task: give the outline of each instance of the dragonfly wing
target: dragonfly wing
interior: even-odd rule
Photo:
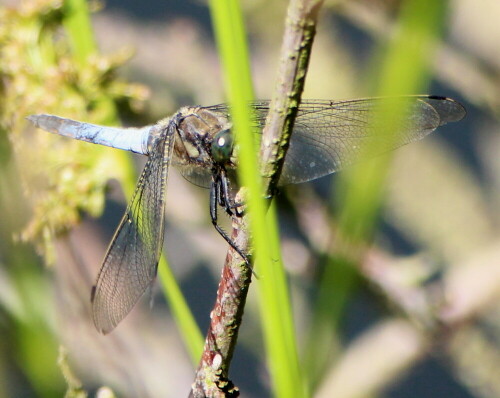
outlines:
[[[293,132],[280,179],[280,185],[305,182],[333,173],[348,165],[357,161],[360,150],[366,144],[374,147],[370,155],[375,156],[423,138],[438,127],[447,123],[461,120],[466,114],[464,107],[453,99],[434,96],[400,96],[402,97],[371,98],[343,101],[315,100],[305,100],[301,102],[297,113]],[[264,126],[270,102],[265,100],[251,103],[256,128],[260,133]],[[388,121],[396,118],[393,108],[406,112],[397,118],[399,129],[395,133],[384,128]],[[210,107],[211,110],[229,115],[230,110],[224,103]]]
[[[197,167],[190,166],[188,167],[184,166],[178,168],[182,176],[188,181],[193,184],[203,188],[208,188],[211,186],[212,178],[212,172],[210,169],[206,169]]]
[[[465,115],[465,109],[457,102],[448,98],[423,96],[408,96],[410,97],[376,98],[337,102],[325,101],[305,101],[300,105],[280,181],[280,185],[305,182],[333,173],[344,167],[357,161],[361,149],[366,145],[374,148],[369,156],[376,156],[422,138],[432,132],[438,127],[449,122],[461,120]],[[391,101],[399,109],[404,109],[405,113],[398,118],[398,129],[395,133],[384,128],[388,120],[395,117],[391,108]]]
[[[111,243],[109,247],[95,285],[92,291],[92,314],[95,326],[101,332],[105,334],[110,332],[132,309],[142,295],[155,279],[164,236],[164,216],[165,198],[168,169],[172,155],[174,130],[168,123],[162,129],[141,175],[133,197],[128,206]]]

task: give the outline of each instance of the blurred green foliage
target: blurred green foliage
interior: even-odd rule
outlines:
[[[114,105],[117,101],[142,99],[146,93],[143,87],[126,83],[116,79],[115,71],[126,59],[122,53],[112,57],[99,56],[93,45],[83,44],[84,49],[77,48],[71,34],[64,34],[63,25],[70,26],[73,21],[62,1],[22,2],[19,8],[2,9],[0,16],[0,71],[3,82],[2,118],[0,128],[9,135],[22,178],[23,187],[33,212],[33,218],[21,234],[22,240],[35,242],[40,252],[44,254],[48,263],[54,262],[51,244],[54,237],[73,227],[79,221],[82,211],[95,216],[102,213],[104,201],[104,188],[109,178],[115,178],[122,182],[126,190],[131,191],[130,183],[126,182],[131,169],[128,156],[121,153],[109,153],[97,147],[88,148],[70,140],[52,137],[29,128],[24,116],[35,113],[56,113],[91,122],[106,124],[118,122]],[[79,28],[77,37],[92,36],[92,32]]]
[[[326,365],[339,348],[338,343],[332,336],[339,336],[340,321],[344,315],[344,310],[359,281],[358,271],[372,243],[379,218],[393,152],[378,156],[369,155],[376,151],[377,142],[371,142],[362,149],[361,159],[368,159],[350,167],[342,173],[338,192],[333,196],[337,212],[337,234],[331,244],[332,255],[326,262],[320,280],[317,299],[314,310],[314,319],[310,333],[310,344],[306,350],[306,365],[311,383],[316,386],[324,376]],[[373,96],[395,96],[407,93],[427,92],[430,82],[429,57],[435,50],[444,23],[445,9],[445,2],[436,2],[432,0],[409,0],[402,3],[397,18],[396,33],[386,42],[382,42],[376,53],[372,72],[368,78],[373,88]],[[379,136],[390,137],[391,130],[393,140],[400,131],[399,125],[405,113],[404,101],[390,103],[390,118],[372,121],[379,127]]]
[[[1,230],[3,243],[0,250],[4,276],[2,282],[10,289],[3,292],[1,304],[9,316],[8,324],[14,325],[5,341],[13,341],[12,353],[18,360],[17,365],[39,396],[60,396],[63,389],[61,375],[57,367],[57,343],[50,284],[38,261],[23,242],[33,242],[48,264],[54,263],[54,239],[65,233],[78,223],[84,212],[93,215],[101,215],[104,205],[104,191],[109,178],[118,178],[126,189],[131,190],[128,175],[134,174],[128,156],[120,153],[110,154],[97,147],[86,148],[74,142],[33,131],[24,116],[35,113],[62,113],[73,117],[101,123],[118,122],[113,104],[118,101],[143,99],[145,94],[144,88],[119,81],[115,76],[115,70],[127,59],[121,54],[107,58],[98,55],[94,46],[85,45],[85,52],[71,41],[63,26],[72,27],[75,11],[67,8],[69,3],[82,8],[85,15],[86,1],[24,1],[16,8],[0,8],[0,75],[2,100],[0,104],[0,160],[3,166],[0,172],[0,203],[6,214],[5,222]],[[79,29],[78,36],[92,35],[89,30]]]
[[[144,86],[126,82],[117,77],[116,71],[131,55],[129,51],[122,51],[109,56],[100,55],[94,40],[87,0],[44,1],[24,1],[16,8],[0,8],[0,76],[2,83],[2,102],[0,106],[1,158],[7,165],[0,180],[3,189],[0,193],[6,208],[21,215],[11,226],[1,229],[8,242],[17,241],[2,251],[10,254],[27,250],[20,242],[31,242],[48,265],[55,262],[54,243],[78,224],[85,213],[95,217],[102,214],[104,207],[104,196],[108,182],[112,179],[118,180],[127,198],[131,198],[136,182],[136,173],[130,154],[89,145],[37,131],[25,120],[25,116],[38,113],[60,114],[70,118],[105,125],[118,125],[117,104],[127,109],[138,110],[149,91]],[[50,288],[36,261],[33,257],[20,274],[12,273],[12,283],[18,287],[12,294],[41,296],[33,302],[46,303],[45,307],[25,305],[30,315],[25,333],[17,335],[24,348],[23,367],[40,396],[54,396],[56,390],[61,389],[59,372],[56,367],[55,352],[57,342]],[[167,294],[173,311],[192,353],[194,362],[198,361],[202,338],[178,287],[163,258],[160,273],[162,285],[168,287]],[[40,278],[33,290],[23,285],[35,277]],[[16,320],[21,314],[12,311],[10,315]],[[7,259],[6,264],[11,272],[13,264]],[[43,327],[35,327],[34,321],[43,323]],[[47,342],[35,347],[41,340]],[[11,299],[5,294],[7,303]]]

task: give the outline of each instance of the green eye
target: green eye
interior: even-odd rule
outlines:
[[[211,144],[211,151],[213,159],[217,162],[222,163],[227,162],[230,158],[232,154],[233,146],[233,138],[231,133],[229,129],[218,132],[215,136]]]

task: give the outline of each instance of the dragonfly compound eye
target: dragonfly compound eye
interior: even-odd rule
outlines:
[[[220,163],[224,163],[230,160],[232,154],[233,148],[233,137],[229,129],[218,132],[215,136],[211,144],[211,152],[212,156],[215,161]]]

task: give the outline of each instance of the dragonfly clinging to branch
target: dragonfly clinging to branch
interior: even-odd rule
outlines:
[[[231,185],[236,185],[237,145],[234,141],[231,128],[230,109],[224,104],[212,106],[183,107],[171,117],[142,128],[116,128],[99,126],[50,115],[34,115],[27,117],[33,124],[47,131],[81,140],[147,155],[148,159],[140,177],[135,191],[108,249],[92,292],[92,313],[96,328],[103,333],[109,333],[127,315],[155,279],[164,237],[164,213],[168,170],[171,164],[177,167],[186,179],[197,185],[210,188],[210,212],[213,224],[226,241],[248,262],[247,257],[217,224],[217,209],[220,205],[229,216],[236,214]],[[446,123],[460,120],[466,115],[463,106],[450,98],[431,96],[408,96],[392,98],[373,98],[344,101],[306,100],[300,104],[279,184],[282,185],[309,181],[332,173],[357,160],[362,145],[376,142],[376,152],[381,153],[420,139]],[[250,104],[257,132],[262,131],[269,108],[269,101],[258,101]],[[374,120],[386,120],[398,116],[398,133],[388,138]],[[391,115],[391,102],[405,110],[403,115]]]

